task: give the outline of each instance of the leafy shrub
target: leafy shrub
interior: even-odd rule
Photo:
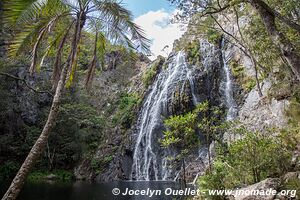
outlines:
[[[91,160],[91,164],[93,171],[97,174],[99,174],[105,170],[108,164],[113,160],[113,156],[111,155],[109,155],[105,157],[100,157],[94,158]]]
[[[232,74],[237,81],[240,86],[247,92],[249,92],[256,86],[256,82],[254,78],[246,75],[245,68],[245,67],[241,65],[235,60],[234,60],[229,63],[232,72]]]
[[[185,50],[188,63],[192,65],[199,65],[201,61],[200,46],[200,44],[198,40],[193,40],[195,41],[190,42],[185,46]]]
[[[4,164],[0,166],[0,180],[1,182],[7,180],[11,178],[15,175],[18,170],[20,166],[17,162],[12,161],[8,161],[4,163]]]
[[[45,171],[39,170],[41,171],[35,171],[29,174],[27,181],[32,182],[39,182],[45,180],[47,180],[47,176],[50,175],[54,175],[56,176],[55,180],[58,181],[71,181],[74,177],[73,178],[73,173],[71,171],[63,170],[56,170],[49,172],[50,171]]]
[[[226,146],[218,146],[217,151],[217,155],[211,171],[209,171],[202,177],[200,177],[199,182],[200,187],[205,191],[211,189],[231,189],[246,184],[252,184],[269,177],[278,177],[286,173],[291,165],[291,160],[292,152],[290,149],[294,147],[289,147],[285,141],[292,136],[289,134],[281,134],[278,136],[267,135],[256,132],[251,132],[242,127],[236,130],[237,134],[242,135],[242,138]],[[221,198],[223,197],[209,197],[215,199]]]
[[[206,36],[209,42],[211,43],[215,43],[220,40],[222,34],[218,31],[214,29],[208,28],[206,31]]]
[[[144,74],[142,78],[143,80],[143,82],[146,87],[150,85],[153,79],[156,74],[156,69],[153,67],[152,67],[148,69]]]
[[[281,189],[284,190],[296,190],[296,194],[299,198],[300,194],[300,179],[296,177],[295,177],[291,179],[286,182],[284,182]]]
[[[157,73],[157,72],[159,69],[163,64],[165,60],[163,57],[159,56],[155,62],[151,65],[143,75],[142,78],[142,80],[145,86],[147,87],[152,83],[153,79]]]
[[[121,124],[122,126],[129,129],[135,117],[135,108],[139,105],[141,101],[141,97],[136,93],[123,93],[118,101],[118,106],[117,111],[112,120],[115,125],[117,124]]]
[[[88,104],[84,103],[72,102],[74,103],[64,103],[60,108],[60,113],[48,141],[47,152],[51,154],[50,157],[53,156],[53,163],[50,159],[46,153],[40,167],[44,168],[48,168],[49,170],[58,168],[69,169],[73,167],[80,159],[83,155],[87,156],[97,148],[101,138],[101,131],[105,125],[105,121],[101,115],[99,115],[94,107]]]

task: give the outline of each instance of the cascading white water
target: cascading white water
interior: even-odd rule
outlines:
[[[224,86],[225,94],[226,106],[228,110],[226,118],[227,121],[231,121],[232,120],[236,117],[237,113],[236,103],[234,99],[233,92],[232,79],[231,72],[227,63],[228,63],[228,57],[230,57],[226,54],[225,47],[225,41],[226,40],[222,39],[222,53],[223,65],[223,69],[225,73],[225,88]]]
[[[172,154],[166,150],[162,150],[158,141],[161,136],[164,129],[163,124],[164,118],[168,117],[167,114],[168,99],[172,93],[179,84],[182,84],[180,95],[184,90],[184,85],[188,83],[190,86],[194,104],[198,103],[197,102],[192,74],[193,74],[193,66],[188,66],[185,60],[185,55],[183,52],[179,52],[173,61],[169,64],[168,68],[160,73],[154,83],[152,89],[148,95],[142,107],[137,126],[138,128],[138,135],[133,158],[132,175],[135,180],[164,180],[168,179],[170,171],[168,168],[168,161],[167,156]]]
[[[163,120],[169,117],[168,108],[168,104],[172,99],[174,92],[179,90],[179,97],[185,96],[185,89],[190,88],[190,99],[195,106],[200,102],[198,98],[202,95],[210,95],[211,90],[204,94],[197,94],[198,89],[194,81],[195,77],[197,73],[204,74],[206,78],[213,78],[212,74],[216,68],[220,65],[219,59],[220,53],[219,49],[205,40],[200,40],[201,66],[191,66],[186,63],[184,53],[180,52],[175,56],[171,57],[168,68],[161,71],[154,82],[151,89],[145,99],[138,118],[136,136],[136,142],[134,151],[131,178],[133,180],[176,180],[181,172],[170,168],[170,162],[168,156],[176,157],[176,152],[170,149],[162,149],[159,140],[163,135],[164,127]],[[224,91],[226,98],[226,104],[229,111],[227,116],[229,121],[234,118],[236,111],[231,80],[230,71],[227,65],[225,51],[222,47],[223,67],[226,75],[224,83]],[[209,150],[204,147],[200,147],[199,151],[199,155],[196,161],[200,161],[207,160],[207,151]],[[210,83],[202,81],[203,86]],[[213,85],[207,85],[208,88],[213,88]],[[203,162],[203,167],[207,166],[207,163]],[[201,71],[196,72],[196,68]]]

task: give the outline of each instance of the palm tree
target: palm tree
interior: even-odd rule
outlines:
[[[93,58],[89,67],[85,83],[87,88],[90,86],[95,70],[97,60],[100,59],[102,63],[106,44],[108,40],[130,48],[135,48],[144,51],[148,51],[149,40],[145,36],[143,31],[133,22],[131,13],[123,7],[120,3],[113,0],[9,0],[5,0],[4,5],[4,19],[6,23],[13,23],[16,31],[14,39],[9,47],[9,54],[15,56],[31,47],[31,64],[29,70],[32,75],[43,63],[44,59],[51,51],[56,53],[53,69],[52,83],[55,93],[50,111],[45,125],[41,133],[18,172],[2,200],[9,200],[16,199],[24,183],[29,172],[40,156],[47,142],[51,129],[55,123],[62,95],[62,91],[72,83],[74,75],[76,71],[76,63],[78,55],[79,44],[81,40],[83,30],[92,31],[95,35],[95,44],[93,54]],[[65,52],[67,52],[67,56],[63,56]]]

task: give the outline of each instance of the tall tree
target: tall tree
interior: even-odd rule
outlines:
[[[42,65],[45,57],[52,51],[56,52],[55,62],[53,68],[53,78],[52,80],[55,92],[51,108],[45,125],[41,133],[18,172],[4,196],[1,200],[11,200],[16,199],[31,169],[38,159],[46,146],[50,131],[56,120],[64,88],[72,83],[76,69],[76,64],[78,56],[78,52],[83,30],[96,30],[95,38],[96,38],[92,61],[87,73],[86,84],[90,86],[95,68],[95,63],[98,58],[103,59],[106,40],[112,40],[121,45],[131,48],[137,47],[141,50],[148,51],[149,40],[144,35],[143,31],[133,21],[131,13],[115,0],[42,0],[44,1],[32,0],[25,1],[19,0],[6,0],[4,3],[4,19],[7,24],[13,24],[17,32],[14,39],[9,47],[10,56],[18,55],[32,47],[32,60],[29,70],[31,74],[35,73],[36,69]],[[63,56],[63,52],[67,52],[68,56]],[[70,47],[68,51],[67,44]],[[43,48],[46,44],[47,48]]]
[[[295,30],[299,36],[300,32],[300,25],[296,23],[293,19],[286,17],[282,15],[277,11],[271,7],[263,0],[227,0],[223,1],[215,0],[202,0],[198,1],[186,0],[170,0],[170,2],[176,4],[182,12],[178,16],[179,19],[185,18],[192,16],[197,13],[199,14],[200,18],[205,17],[209,15],[220,14],[225,11],[230,9],[235,6],[239,5],[246,4],[250,5],[259,15],[269,36],[272,41],[280,51],[282,56],[287,62],[297,79],[300,81],[300,58],[299,54],[296,50],[292,43],[278,27],[276,20]],[[295,6],[297,3],[295,1]]]

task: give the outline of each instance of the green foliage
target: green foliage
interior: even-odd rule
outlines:
[[[183,157],[187,155],[191,151],[200,144],[200,137],[196,130],[198,129],[201,133],[207,137],[205,143],[209,144],[212,138],[216,139],[218,134],[224,129],[225,125],[220,123],[220,118],[221,120],[223,114],[219,108],[214,106],[210,106],[206,100],[205,102],[199,103],[193,111],[180,115],[172,116],[164,121],[164,123],[167,129],[164,133],[163,137],[160,141],[161,145],[166,148],[170,146],[175,146],[179,148],[181,152],[178,157]]]
[[[250,92],[256,85],[256,82],[254,78],[252,77],[247,76],[245,71],[245,67],[239,64],[238,61],[234,60],[232,60],[229,65],[231,69],[232,73],[232,74],[237,81],[242,87],[246,92]]]
[[[200,48],[200,44],[198,40],[194,40],[194,41],[188,43],[185,47],[186,57],[189,64],[195,65],[199,65],[201,62]]]
[[[137,107],[141,102],[141,97],[136,93],[122,93],[118,102],[118,106],[117,111],[112,120],[115,125],[117,124],[121,124],[122,126],[129,129],[135,117],[135,111]]]
[[[94,37],[93,35],[89,33],[84,31],[83,33],[82,40],[84,42],[80,43],[79,50],[77,65],[78,65],[78,70],[86,70],[90,64],[92,57],[91,53],[93,50],[94,42],[93,37]]]
[[[296,194],[299,198],[300,192],[300,179],[297,177],[293,177],[295,178],[292,178],[289,180],[283,183],[282,188],[280,189],[285,190],[296,190]]]
[[[222,122],[224,118],[224,112],[217,106],[209,106],[208,102],[207,101],[205,102],[197,105],[196,110],[195,108],[196,112],[197,112],[201,114],[200,120],[198,122],[198,127],[202,134],[206,136],[206,143],[210,143],[212,139],[215,140],[219,140],[219,136],[221,136],[220,134],[227,128],[227,124]]]
[[[55,126],[49,139],[49,145],[51,150],[57,152],[55,157],[57,163],[64,163],[64,165],[73,165],[80,159],[81,155],[85,155],[90,153],[94,151],[97,147],[101,137],[101,131],[105,125],[105,121],[103,117],[98,114],[95,108],[85,103],[77,103],[73,102],[72,104],[67,103],[62,105],[60,109],[60,114],[57,121]]]
[[[145,71],[142,77],[142,80],[146,88],[147,87],[152,83],[152,82],[154,78],[157,73],[157,72],[164,62],[164,58],[162,57],[158,57],[158,59],[150,66],[151,67],[146,70],[148,71]]]
[[[195,131],[196,125],[197,114],[190,112],[182,115],[174,116],[173,116],[168,119],[165,120],[164,123],[168,130],[164,132],[164,137],[160,141],[163,147],[167,148],[171,145],[176,145],[180,147],[183,152],[186,149],[190,149],[194,146],[198,145],[199,141],[199,139]]]
[[[248,92],[249,92],[256,86],[256,82],[255,79],[248,77],[248,79],[247,77],[245,81],[244,79],[245,83],[243,84],[242,85],[243,89]]]
[[[142,78],[144,85],[147,87],[151,84],[153,79],[157,72],[155,68],[154,67],[150,67],[144,74]]]
[[[105,157],[101,157],[93,158],[91,161],[91,166],[96,175],[99,174],[104,171],[109,163],[113,160],[113,156],[112,155],[108,155]]]
[[[20,166],[19,163],[18,163],[14,161],[8,161],[4,162],[0,167],[0,182],[2,182],[10,179],[14,177],[13,176],[18,170]]]
[[[110,55],[112,56],[111,60],[115,59],[115,63],[113,63],[115,66],[112,65],[111,61],[104,63],[104,69],[109,69],[112,67],[118,67],[119,69],[123,67],[134,66],[135,66],[136,63],[139,57],[138,58],[138,53],[119,45],[114,45],[110,44],[107,40],[106,55]]]
[[[208,192],[210,189],[219,190],[225,189],[226,187],[225,179],[230,175],[225,169],[229,168],[228,167],[225,163],[219,160],[215,160],[213,164],[213,170],[209,173],[207,173],[199,178],[198,181],[199,189],[200,189],[204,199],[223,199],[222,197],[218,196],[207,196]]]
[[[55,170],[50,172],[48,171],[43,171],[39,170],[41,171],[35,171],[29,174],[27,178],[27,181],[32,182],[38,182],[45,181],[47,180],[47,176],[52,175],[56,176],[55,177],[54,181],[68,181],[66,182],[72,181],[74,177],[73,178],[73,173],[71,171],[63,170]]]
[[[269,99],[275,98],[276,100],[280,100],[289,98],[292,94],[292,90],[291,83],[289,81],[285,80],[284,82],[284,80],[273,84],[268,92],[268,95]]]
[[[239,134],[242,138],[231,143],[227,146],[221,145],[217,146],[217,155],[211,171],[199,179],[199,187],[205,191],[211,189],[231,189],[239,186],[243,184],[252,184],[269,177],[278,177],[286,172],[291,165],[291,161],[292,151],[290,151],[291,146],[287,145],[284,141],[290,138],[292,134],[282,134],[275,136],[270,134],[268,135],[249,131],[243,127],[241,127],[235,130],[235,134]],[[222,198],[220,197],[209,197],[215,199]]]
[[[249,26],[247,26],[242,30],[245,36],[246,41],[248,41],[249,48],[252,50],[259,64],[259,70],[262,76],[263,77],[267,77],[270,72],[275,72],[275,77],[277,72],[277,71],[282,74],[287,78],[291,76],[288,65],[283,59],[281,54],[279,48],[274,45],[270,38],[262,21],[260,16],[257,14],[252,12],[252,7],[247,5],[241,14],[246,16],[250,15],[250,21]],[[293,45],[295,49],[295,53],[300,51],[300,47],[299,38],[299,34],[294,30],[289,27],[283,23],[276,23],[276,25],[279,30]],[[291,0],[284,1],[276,0],[268,0],[269,6],[274,7],[276,6],[276,11],[281,10],[291,16],[291,13],[294,13],[294,9],[300,6]]]
[[[222,34],[221,33],[221,32],[211,28],[208,28],[206,31],[206,35],[209,42],[212,43],[217,43],[220,39]]]

